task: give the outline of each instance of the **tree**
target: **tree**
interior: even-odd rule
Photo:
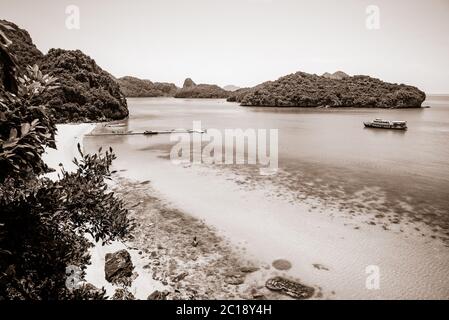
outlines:
[[[72,290],[66,286],[66,267],[73,264],[84,270],[89,261],[88,248],[93,245],[85,235],[90,234],[97,241],[101,239],[104,243],[129,237],[133,224],[128,218],[124,203],[108,190],[105,180],[111,177],[110,166],[115,157],[111,149],[93,155],[83,154],[80,147],[81,161],[74,160],[78,170],[70,174],[63,169],[59,180],[53,181],[41,175],[49,171],[42,159],[45,147],[55,147],[54,137],[57,129],[47,112],[47,105],[38,103],[43,93],[56,89],[57,79],[41,73],[37,66],[29,67],[19,76],[13,59],[7,62],[9,70],[17,71],[16,76],[17,89],[14,95],[4,86],[0,90],[0,299],[69,299],[104,298],[104,292],[92,291],[85,286]],[[7,46],[1,46],[2,53],[12,56]]]

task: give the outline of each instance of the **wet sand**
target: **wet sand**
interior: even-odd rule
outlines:
[[[414,299],[447,298],[449,294],[449,281],[446,276],[449,265],[449,251],[443,241],[392,230],[385,230],[378,225],[363,224],[351,218],[342,217],[337,208],[328,208],[319,202],[290,200],[276,190],[276,186],[266,183],[246,188],[243,177],[234,175],[230,170],[219,170],[201,166],[184,165],[176,166],[166,159],[163,152],[147,153],[144,160],[116,159],[116,168],[129,168],[120,174],[124,177],[140,181],[151,180],[151,184],[168,203],[194,217],[205,221],[207,225],[215,227],[233,246],[240,247],[247,256],[258,261],[263,265],[270,265],[275,259],[288,259],[293,266],[283,274],[320,289],[320,296],[326,298],[349,299]],[[380,270],[380,290],[369,290],[366,286],[367,277],[366,268],[372,265],[378,266]]]
[[[128,250],[134,265],[133,281],[128,290],[138,299],[145,299],[156,290],[163,293],[168,299],[289,299],[288,297],[265,289],[265,281],[271,277],[285,274],[273,269],[268,265],[261,264],[257,259],[249,259],[246,254],[224,239],[214,228],[207,225],[202,221],[170,205],[152,186],[150,181],[134,181],[123,177],[125,170],[113,175],[109,185],[111,190],[127,202],[130,215],[137,227],[132,232],[133,240],[125,242],[116,241],[104,246],[99,241],[89,250],[91,264],[87,266],[85,280],[99,288],[105,288],[107,296],[111,297],[120,286],[111,284],[105,280],[104,265],[106,253],[115,252],[122,249]],[[57,150],[49,149],[44,156],[46,163],[56,171],[48,175],[52,179],[57,179],[57,173],[61,170],[60,163],[69,172],[76,168],[72,160],[80,157],[76,146],[79,142],[83,149],[83,136],[94,130],[95,124],[70,124],[68,125],[58,125],[58,133],[56,137]],[[315,296],[320,297],[319,290]]]
[[[275,275],[283,275],[315,288],[315,298],[360,299],[443,299],[449,297],[449,281],[446,275],[449,268],[449,252],[444,240],[423,237],[418,233],[400,231],[408,226],[401,222],[388,224],[398,226],[398,230],[370,224],[341,214],[341,208],[331,208],[324,203],[310,197],[303,198],[291,197],[291,192],[280,191],[274,180],[266,177],[262,184],[228,168],[219,170],[205,166],[187,165],[176,166],[166,159],[165,146],[159,146],[150,152],[145,149],[145,157],[121,157],[129,152],[127,144],[115,145],[118,158],[113,165],[118,172],[111,187],[128,202],[132,217],[138,221],[134,241],[124,244],[116,243],[109,247],[96,247],[92,249],[93,263],[88,269],[87,280],[98,286],[104,285],[104,253],[128,247],[138,274],[130,291],[138,298],[144,299],[154,290],[166,291],[169,299],[188,298],[204,299],[209,298],[239,299],[262,298],[285,298],[264,289],[265,280]],[[373,265],[380,268],[380,288],[376,290],[366,289],[366,268]],[[272,263],[278,259],[287,260],[291,267],[276,271]],[[75,152],[77,140],[72,134],[72,139],[61,138],[71,147],[59,149]],[[95,150],[106,141],[85,139],[88,149]],[[249,266],[259,269],[247,275],[241,268]],[[115,288],[105,284],[110,293]]]

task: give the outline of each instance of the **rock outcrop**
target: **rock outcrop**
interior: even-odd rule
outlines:
[[[149,80],[145,80],[129,76],[128,76],[117,79],[117,81],[120,86],[121,90],[126,97],[153,97],[174,96],[179,89],[174,83],[169,83],[153,82]]]
[[[413,108],[420,107],[426,97],[425,93],[415,87],[403,84],[395,84],[384,82],[378,79],[367,76],[348,76],[342,72],[321,76],[298,72],[280,78],[275,81],[268,81],[250,89],[240,89],[233,93],[228,100],[239,102],[244,106],[302,107],[346,107],[379,108]]]
[[[183,88],[178,91],[175,95],[175,98],[209,98],[213,99],[222,98],[228,98],[231,93],[227,91],[216,85],[204,84],[195,84],[192,79],[188,78],[184,82]]]
[[[133,274],[134,267],[129,252],[124,249],[113,253],[107,253],[105,257],[105,278],[108,282],[115,283],[129,284],[129,281]]]
[[[182,88],[185,89],[191,88],[196,86],[196,83],[190,78],[186,78],[185,80]]]

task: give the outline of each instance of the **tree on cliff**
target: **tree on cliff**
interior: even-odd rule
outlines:
[[[8,91],[3,79],[0,88],[0,299],[97,299],[104,298],[104,291],[93,290],[88,286],[72,287],[66,285],[67,277],[66,272],[68,266],[76,266],[83,270],[89,261],[88,248],[93,244],[84,236],[89,233],[94,239],[106,242],[127,237],[132,227],[123,202],[107,191],[105,180],[110,176],[109,166],[114,158],[112,150],[93,155],[85,155],[80,152],[82,157],[80,161],[73,160],[78,168],[73,174],[63,170],[59,180],[53,181],[41,176],[49,170],[41,158],[46,147],[55,147],[54,139],[56,128],[52,118],[48,115],[48,106],[42,101],[41,96],[55,89],[56,78],[43,74],[37,66],[22,71],[17,66],[4,35],[0,33],[0,52],[13,58],[2,66],[11,71],[18,85],[14,93]]]

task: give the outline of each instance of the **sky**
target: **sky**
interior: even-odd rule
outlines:
[[[129,75],[154,81],[173,82],[180,86],[188,76],[198,83],[214,83],[222,86],[232,84],[242,87],[251,86],[298,71],[320,74],[342,70],[351,75],[366,74],[389,82],[415,85],[428,93],[449,93],[449,0],[217,0],[0,0],[0,18],[11,21],[28,30],[39,50],[46,52],[51,48],[79,49],[94,58],[100,66],[117,77]],[[79,20],[76,13],[70,6],[75,6],[79,12]]]

